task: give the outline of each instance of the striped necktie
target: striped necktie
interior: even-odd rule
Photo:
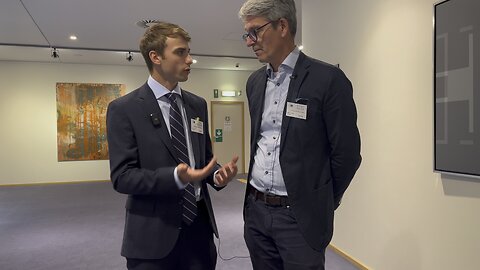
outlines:
[[[179,161],[188,165],[190,164],[189,160],[187,144],[182,117],[181,111],[176,103],[177,94],[172,92],[167,95],[171,105],[169,114],[170,128],[171,137],[173,146],[176,151],[176,154]],[[195,193],[194,186],[190,183],[188,183],[184,190],[183,201],[183,220],[187,225],[191,224],[197,215],[197,209]]]

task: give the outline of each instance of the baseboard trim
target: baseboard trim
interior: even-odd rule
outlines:
[[[345,252],[332,244],[329,244],[328,248],[329,248],[336,253],[341,256],[352,264],[356,267],[361,270],[370,270],[369,268],[354,258],[349,255]]]
[[[80,180],[76,181],[72,181],[52,182],[43,182],[31,183],[27,183],[7,184],[0,184],[0,187],[6,187],[25,186],[46,185],[68,184],[88,183],[106,182],[110,182],[110,180],[87,180],[81,181],[83,180]]]

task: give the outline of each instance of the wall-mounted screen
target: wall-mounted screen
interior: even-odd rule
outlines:
[[[480,29],[480,0],[447,0],[434,5],[434,141],[434,170],[443,173],[449,173],[480,177]]]

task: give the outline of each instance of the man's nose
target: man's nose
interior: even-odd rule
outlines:
[[[251,47],[252,46],[257,42],[253,41],[249,36],[247,37],[245,42],[246,42],[247,47]]]
[[[189,53],[186,59],[186,63],[189,65],[191,65],[193,63],[193,59],[191,55]]]

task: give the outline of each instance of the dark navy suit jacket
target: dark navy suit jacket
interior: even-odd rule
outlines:
[[[113,101],[109,105],[107,113],[107,130],[110,160],[111,180],[116,191],[127,194],[125,228],[121,255],[128,258],[151,259],[160,259],[166,256],[172,249],[176,242],[180,231],[182,219],[182,193],[177,186],[174,179],[174,169],[179,163],[174,154],[172,142],[158,103],[148,84],[144,85],[130,93]],[[203,168],[213,157],[209,132],[206,100],[182,89],[182,97],[188,119],[200,119],[203,123],[204,134],[190,132],[196,167]],[[202,196],[207,206],[213,232],[219,237],[216,225],[206,182],[213,186],[213,174],[201,182]]]
[[[357,118],[356,108],[354,103],[351,83],[340,69],[334,66],[311,58],[300,52],[289,86],[286,102],[300,103],[308,106],[306,120],[288,117],[284,108],[281,131],[280,154],[280,164],[292,210],[297,220],[299,228],[308,243],[315,249],[320,250],[326,247],[332,238],[334,211],[339,205],[342,197],[353,177],[361,162],[359,132],[356,124]],[[260,128],[264,104],[267,78],[265,71],[266,67],[262,67],[249,77],[246,88],[251,119],[251,151],[249,172],[251,172],[260,135]],[[251,187],[247,185],[247,196]]]

